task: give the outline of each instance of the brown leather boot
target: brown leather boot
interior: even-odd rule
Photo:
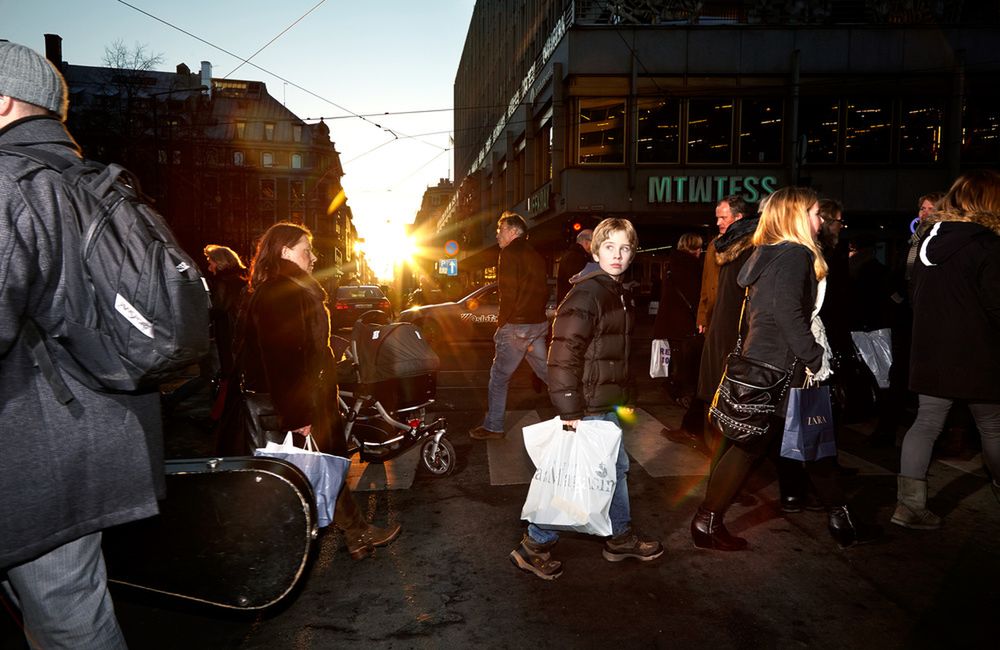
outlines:
[[[510,553],[510,559],[518,568],[531,573],[544,580],[553,580],[559,577],[562,572],[560,561],[552,559],[549,550],[555,545],[554,541],[547,544],[541,544],[533,540],[529,535],[525,534],[519,546]]]

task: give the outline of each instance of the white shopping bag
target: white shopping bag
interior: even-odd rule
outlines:
[[[521,513],[521,518],[533,523],[560,530],[568,530],[602,536],[612,535],[609,510],[616,483],[616,462],[622,440],[622,430],[612,422],[593,420],[580,420],[576,431],[563,431],[561,418],[557,417],[551,420],[523,428],[525,447],[536,469],[529,486],[528,494]]]
[[[651,344],[650,369],[649,372],[651,378],[664,377],[668,377],[669,373],[669,367],[671,355],[671,351],[669,343],[666,339],[652,339]]]
[[[884,389],[889,387],[889,378],[892,361],[891,330],[887,328],[873,331],[855,331],[850,333],[855,346],[865,362],[875,377],[880,388]]]

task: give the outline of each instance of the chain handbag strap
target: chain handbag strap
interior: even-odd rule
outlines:
[[[747,304],[749,301],[749,285],[745,290],[744,300],[742,301],[738,329],[738,336],[735,348],[734,353],[738,355],[742,354],[743,329],[742,325]]]

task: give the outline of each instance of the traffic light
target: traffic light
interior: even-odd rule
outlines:
[[[571,227],[574,233],[578,233],[580,232],[582,228],[582,224],[578,221],[574,221]]]

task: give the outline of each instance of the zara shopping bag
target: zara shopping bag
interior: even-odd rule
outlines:
[[[836,455],[837,451],[835,440],[830,393],[828,385],[802,388],[792,388],[789,394],[783,435],[780,452],[781,457],[805,461],[812,461]]]
[[[525,447],[536,469],[529,486],[528,494],[521,513],[521,518],[533,523],[560,530],[567,530],[607,537],[612,534],[609,510],[616,483],[616,462],[622,440],[622,430],[613,423],[599,420],[584,420],[579,422],[576,431],[564,431],[561,419],[557,417],[551,420],[523,428]]]
[[[671,355],[671,349],[668,340],[664,339],[652,339],[651,344],[650,369],[649,372],[651,378],[668,377]]]
[[[320,528],[326,527],[333,521],[335,504],[348,472],[351,460],[318,451],[311,436],[306,437],[305,448],[295,447],[293,440],[293,434],[289,432],[282,443],[268,442],[264,448],[255,449],[254,455],[282,459],[295,465],[305,474],[313,488],[315,494],[317,510],[317,521]]]

